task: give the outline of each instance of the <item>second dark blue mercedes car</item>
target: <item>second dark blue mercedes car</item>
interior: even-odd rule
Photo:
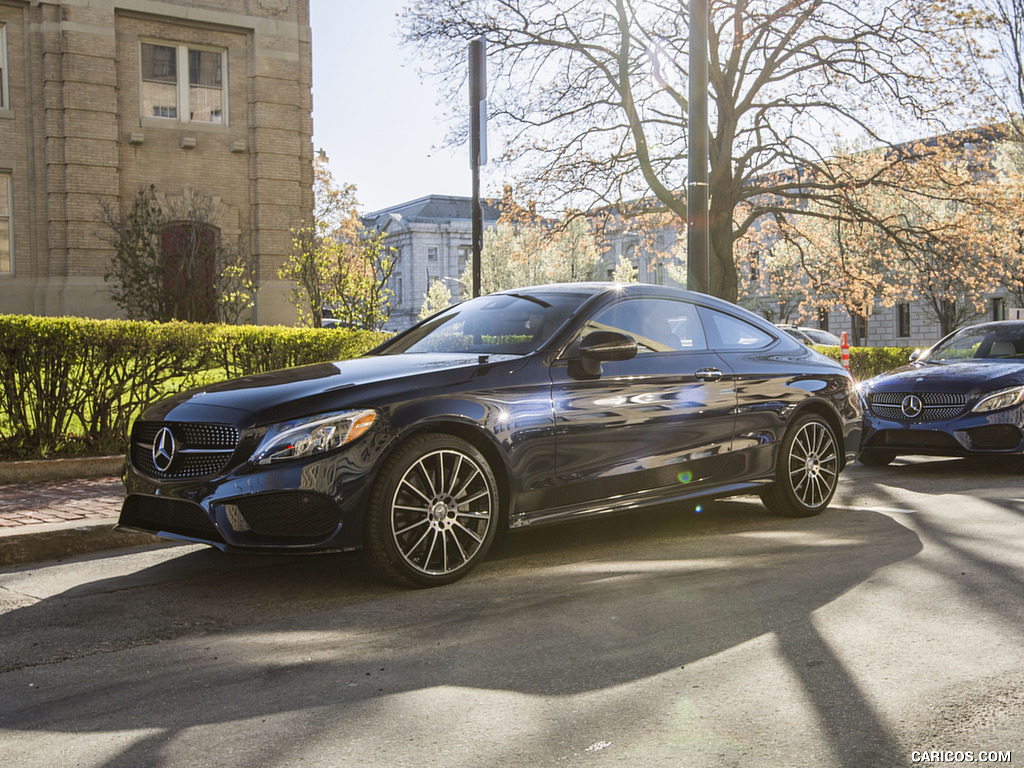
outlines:
[[[865,381],[860,386],[864,404],[865,424],[861,463],[874,466],[884,466],[901,454],[953,456],[1018,453],[1024,450],[1024,322],[1002,321],[969,326],[955,332],[919,355],[908,365]]]
[[[362,550],[369,567],[387,579],[412,586],[442,585],[462,577],[483,559],[499,529],[545,524],[699,498],[754,492],[776,513],[793,516],[816,515],[828,506],[842,470],[858,451],[862,416],[852,378],[842,367],[738,306],[699,294],[653,286],[598,283],[543,286],[491,294],[450,307],[397,336],[363,358],[266,373],[182,393],[151,408],[133,426],[120,526],[239,552],[305,552]]]

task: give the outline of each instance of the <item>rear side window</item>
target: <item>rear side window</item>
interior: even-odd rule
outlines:
[[[774,336],[752,324],[728,314],[704,307],[700,307],[700,315],[703,320],[710,347],[717,351],[739,351],[764,348],[768,346],[775,340]]]
[[[601,311],[584,326],[583,335],[596,330],[606,330],[617,331],[633,337],[637,343],[639,353],[655,353],[706,350],[707,346],[703,329],[696,307],[692,304],[680,301],[650,298],[637,298],[621,301]]]

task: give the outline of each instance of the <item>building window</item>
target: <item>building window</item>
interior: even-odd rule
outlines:
[[[992,321],[999,321],[1006,320],[1008,316],[1005,297],[997,297],[992,299]]]
[[[7,73],[8,69],[7,64],[6,26],[0,22],[0,109],[9,109],[9,100],[7,80]]]
[[[906,303],[898,304],[898,337],[903,338],[908,338],[911,334],[911,312],[910,305]]]
[[[11,221],[12,217],[11,192],[11,173],[0,173],[0,274],[10,274],[12,270],[12,232]]]
[[[168,118],[183,122],[226,123],[225,54],[224,50],[195,48],[184,45],[143,42],[141,46],[141,88],[143,117]]]
[[[435,262],[438,260],[438,247],[428,247],[427,252],[427,257],[428,261]]]

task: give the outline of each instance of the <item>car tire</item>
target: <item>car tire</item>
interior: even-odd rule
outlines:
[[[826,420],[817,414],[806,414],[794,420],[783,438],[776,463],[775,482],[761,493],[761,499],[770,512],[789,517],[809,517],[820,513],[828,506],[837,488],[840,469],[840,452],[834,432]]]
[[[454,436],[431,433],[414,437],[397,448],[386,460],[370,493],[365,524],[364,559],[375,573],[386,580],[403,586],[430,587],[452,583],[468,574],[486,555],[498,531],[501,506],[498,484],[486,458],[474,445]]]
[[[860,454],[858,460],[863,465],[873,467],[881,467],[889,465],[896,457],[896,452],[874,449],[863,449]]]

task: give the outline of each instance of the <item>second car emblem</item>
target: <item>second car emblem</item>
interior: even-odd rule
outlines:
[[[915,395],[908,395],[902,400],[901,409],[905,416],[909,418],[915,418],[919,416],[923,409],[923,404],[921,398]]]

